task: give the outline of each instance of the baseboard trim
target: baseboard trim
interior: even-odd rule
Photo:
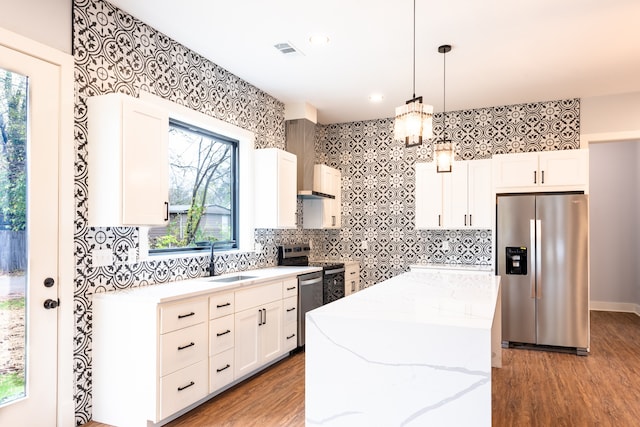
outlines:
[[[590,310],[595,311],[604,311],[623,312],[627,312],[634,313],[640,316],[640,304],[628,303],[607,302],[603,301],[590,301]]]

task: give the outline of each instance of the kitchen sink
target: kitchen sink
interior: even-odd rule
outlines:
[[[256,278],[258,276],[238,275],[234,275],[236,276],[220,277],[222,278],[211,279],[210,282],[233,282],[250,279]]]

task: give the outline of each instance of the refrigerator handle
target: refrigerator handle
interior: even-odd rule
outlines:
[[[542,267],[541,262],[542,258],[541,254],[542,250],[541,233],[541,220],[536,220],[536,242],[535,247],[536,255],[535,253],[536,263],[535,261],[536,269],[535,273],[536,279],[537,299],[542,299],[542,288],[541,277]]]
[[[532,250],[530,254],[530,261],[532,258],[535,266],[535,261],[536,247],[536,229],[535,220],[531,218],[530,223],[530,246]],[[536,271],[529,271],[530,281],[530,298],[535,300],[536,294]]]

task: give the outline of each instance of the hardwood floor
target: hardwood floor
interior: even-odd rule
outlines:
[[[534,426],[629,426],[640,425],[640,317],[629,313],[591,312],[591,355],[584,357],[568,354],[519,349],[503,349],[503,368],[493,370],[492,387],[493,427]],[[233,427],[240,426],[285,427],[304,426],[304,353],[298,353],[277,364],[255,377],[233,388],[167,425],[171,427]],[[89,422],[85,427],[107,427],[103,423]]]

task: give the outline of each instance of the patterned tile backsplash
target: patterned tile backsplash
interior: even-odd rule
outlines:
[[[257,148],[285,147],[284,104],[103,0],[74,0],[75,112],[75,199],[76,203],[75,234],[75,318],[74,357],[76,424],[82,425],[91,419],[91,329],[92,325],[91,302],[93,293],[154,284],[201,276],[208,270],[208,256],[142,262],[131,265],[124,263],[129,248],[138,248],[139,229],[126,227],[92,228],[87,226],[87,97],[112,92],[122,92],[136,96],[143,90],[254,132]],[[405,149],[403,143],[393,141],[393,119],[316,126],[316,160],[342,170],[342,228],[338,230],[282,230],[260,229],[255,231],[255,241],[262,247],[259,252],[219,255],[226,272],[273,266],[276,261],[276,248],[279,244],[312,241],[316,257],[351,258],[361,260],[361,286],[369,286],[406,271],[410,264],[421,262],[487,264],[492,260],[491,230],[414,230],[414,164],[416,160],[430,160],[432,155],[432,140],[417,148]],[[454,142],[458,159],[490,158],[493,154],[579,148],[579,99],[571,99],[446,113],[446,133]],[[93,267],[90,261],[92,250],[110,248],[115,256],[114,266]],[[443,125],[441,115],[435,115],[434,134],[441,135]],[[301,225],[302,204],[298,202],[298,218]],[[449,242],[449,250],[443,250],[442,241]],[[362,241],[367,241],[368,249],[362,249]]]

